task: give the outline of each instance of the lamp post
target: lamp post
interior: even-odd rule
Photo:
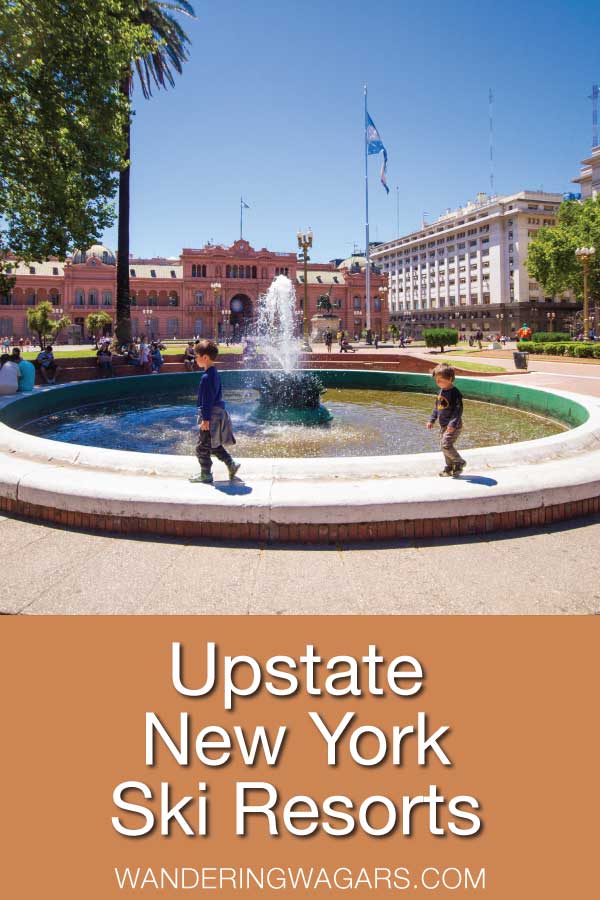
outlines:
[[[584,340],[589,341],[589,324],[588,301],[588,281],[589,265],[595,254],[595,247],[583,247],[576,249],[575,253],[583,268],[584,285],[583,288],[583,322]]]
[[[210,286],[213,293],[212,327],[213,336],[215,341],[218,342],[218,337],[217,322],[218,318],[216,314],[217,304],[217,298],[221,291],[222,286],[220,282],[213,282]]]
[[[387,300],[387,296],[389,289],[387,285],[381,285],[379,288],[379,292],[381,296],[381,300],[382,308],[383,309]],[[383,339],[383,334],[379,334],[380,339]]]
[[[556,318],[556,313],[554,312],[548,312],[547,314],[548,326],[549,332],[553,332],[554,325],[554,321]]]
[[[222,309],[221,313],[223,325],[223,332],[225,335],[226,340],[226,344],[229,344],[229,326],[231,314],[231,310]]]
[[[312,352],[309,340],[308,307],[308,275],[307,264],[309,260],[308,251],[312,246],[313,240],[312,230],[309,228],[308,232],[298,231],[297,236],[299,251],[299,255],[303,263],[304,281],[303,306],[303,350],[306,352]]]
[[[144,322],[146,329],[146,337],[151,339],[151,335],[150,331],[152,323],[153,308],[145,308],[141,311],[144,317]]]

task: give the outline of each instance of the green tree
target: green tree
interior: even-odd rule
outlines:
[[[595,246],[596,256],[589,269],[589,289],[591,298],[600,296],[600,199],[581,202],[575,201],[564,201],[559,208],[556,226],[539,229],[535,238],[529,244],[526,264],[528,272],[543,286],[545,293],[554,295],[573,289],[577,299],[583,298],[583,269],[575,254],[576,248],[584,246]]]
[[[443,354],[445,346],[456,345],[458,342],[458,331],[450,328],[434,328],[432,329],[427,329],[423,331],[423,336],[426,346],[431,348],[438,347]]]
[[[129,116],[129,105],[117,87],[131,59],[152,51],[156,47],[149,26],[134,17],[139,0],[6,0],[0,4],[0,253],[9,251],[24,260],[44,259],[55,254],[61,258],[77,246],[86,247],[112,222],[115,214],[111,203],[125,155],[124,126]]]
[[[93,335],[96,343],[97,344],[100,337],[108,326],[112,325],[112,317],[103,311],[95,313],[90,313],[87,317],[85,321],[86,328],[88,333]]]
[[[152,95],[152,87],[163,88],[175,85],[173,70],[181,75],[187,57],[187,46],[190,42],[187,35],[172,14],[174,12],[195,18],[193,7],[184,0],[161,2],[157,0],[136,0],[134,18],[135,24],[145,26],[153,36],[156,45],[152,52],[131,57],[144,98],[149,99]],[[125,164],[121,169],[119,181],[119,208],[118,231],[116,330],[118,342],[128,343],[131,339],[129,264],[130,192],[130,161],[131,115],[128,114],[123,126],[123,142],[125,149]],[[131,62],[121,74],[119,83],[122,101],[129,109],[134,83],[134,69]]]
[[[49,337],[55,338],[62,330],[71,324],[71,318],[64,316],[57,321],[52,318],[53,312],[52,304],[48,301],[43,301],[27,311],[27,322],[29,330],[37,334],[40,347],[44,348]]]

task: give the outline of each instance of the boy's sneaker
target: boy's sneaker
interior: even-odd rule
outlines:
[[[442,470],[442,471],[438,473],[440,477],[452,477],[454,473],[454,471],[451,467],[447,466]]]
[[[230,482],[234,480],[237,473],[241,467],[241,464],[234,461],[232,461],[231,465],[228,466],[229,478]]]
[[[453,467],[452,474],[451,472],[453,478],[459,477],[465,468],[466,466],[466,462],[464,462],[460,464]]]
[[[214,480],[211,473],[201,472],[189,478],[190,483],[194,483],[213,484]]]

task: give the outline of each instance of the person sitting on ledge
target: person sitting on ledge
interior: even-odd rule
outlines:
[[[163,358],[158,343],[153,343],[151,351],[151,364],[152,374],[160,374],[161,369],[163,364]]]
[[[0,356],[0,395],[11,395],[16,393],[18,388],[18,378],[19,370],[17,365],[11,358],[9,354],[5,353]]]
[[[11,360],[19,367],[18,384],[18,392],[28,392],[33,391],[35,383],[35,366],[29,361],[21,358],[21,352],[20,348],[15,347],[12,352]]]
[[[112,377],[114,374],[112,359],[112,354],[110,347],[107,343],[102,343],[97,353],[97,365],[100,371],[100,378]]]
[[[49,384],[55,384],[58,368],[55,361],[52,345],[49,345],[38,354],[36,361],[36,366],[44,383]]]
[[[132,342],[126,351],[125,356],[125,360],[127,364],[132,365],[139,365],[139,349],[135,342]]]
[[[184,365],[187,371],[192,371],[195,367],[195,358],[194,341],[189,341],[184,352],[183,359]]]
[[[356,352],[356,350],[349,342],[347,337],[343,335],[340,345],[340,352]]]

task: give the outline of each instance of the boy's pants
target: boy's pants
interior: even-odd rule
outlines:
[[[205,431],[199,430],[199,434],[196,449],[196,455],[200,464],[203,473],[211,473],[212,469],[211,453],[215,456],[229,467],[233,464],[233,460],[231,456],[228,452],[222,445],[216,448],[211,448],[211,434],[210,430]]]
[[[448,433],[447,426],[441,426],[440,443],[441,449],[444,455],[446,466],[449,468],[465,465],[465,461],[459,454],[454,445],[462,430],[462,426],[456,427],[453,432]]]

